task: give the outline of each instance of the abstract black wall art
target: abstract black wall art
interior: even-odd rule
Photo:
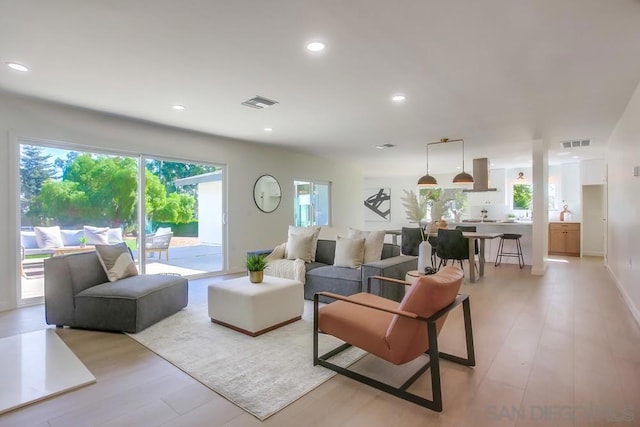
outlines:
[[[390,188],[377,188],[365,190],[364,199],[365,212],[364,217],[364,221],[390,221]]]

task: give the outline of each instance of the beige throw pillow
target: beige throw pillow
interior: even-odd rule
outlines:
[[[62,247],[63,243],[59,226],[53,226],[51,227],[34,227],[35,236],[38,248],[53,248]]]
[[[286,246],[287,259],[291,260],[300,259],[304,260],[306,262],[311,262],[312,258],[313,239],[313,235],[309,234],[295,234],[289,234]]]
[[[365,238],[364,263],[367,263],[381,260],[382,253],[384,242],[385,232],[384,230],[370,231],[366,231],[349,228],[348,234],[348,238],[356,239]]]
[[[312,235],[312,244],[311,251],[312,249],[311,257],[310,261],[315,261],[316,250],[317,248],[317,243],[321,227],[298,227],[290,225],[288,231],[288,237],[294,233],[300,235]],[[290,258],[288,252],[288,244],[287,247],[287,251],[285,255],[287,259],[296,259],[294,258]]]
[[[336,247],[334,261],[334,266],[354,268],[358,268],[362,265],[365,251],[365,238],[357,239],[349,239],[338,236],[336,242]]]
[[[113,245],[103,245],[99,244],[94,246],[101,264],[108,278],[111,282],[128,277],[138,275],[138,272],[129,250],[125,242]]]

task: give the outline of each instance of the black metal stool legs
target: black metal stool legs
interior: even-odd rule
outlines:
[[[521,270],[524,266],[524,259],[520,241],[521,234],[504,234],[501,238],[499,243],[498,250],[494,266],[499,266],[502,261],[502,257],[514,257],[518,258],[518,263]],[[515,246],[516,252],[504,252],[504,240],[511,240],[515,241]]]

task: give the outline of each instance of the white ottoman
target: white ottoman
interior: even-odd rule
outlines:
[[[300,319],[303,312],[304,301],[303,284],[298,281],[269,276],[264,276],[263,282],[259,284],[252,284],[247,276],[211,284],[208,288],[208,312],[212,322],[217,323],[254,337]]]

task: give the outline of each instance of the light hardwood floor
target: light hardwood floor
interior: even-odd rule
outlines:
[[[546,276],[536,277],[514,265],[490,266],[484,279],[474,284],[464,284],[463,291],[471,295],[477,367],[467,368],[444,361],[442,366],[444,413],[435,413],[340,376],[335,377],[264,422],[274,426],[518,426],[640,426],[640,330],[599,258],[559,259],[550,263]],[[125,335],[66,329],[56,331],[98,379],[96,384],[0,416],[0,426],[157,426],[250,426],[263,424]],[[46,327],[42,305],[0,313],[0,338]],[[461,314],[455,313],[449,317],[441,335],[441,350],[451,352],[462,351]],[[190,282],[190,298],[205,298],[207,279]],[[411,389],[430,389],[426,374]]]

